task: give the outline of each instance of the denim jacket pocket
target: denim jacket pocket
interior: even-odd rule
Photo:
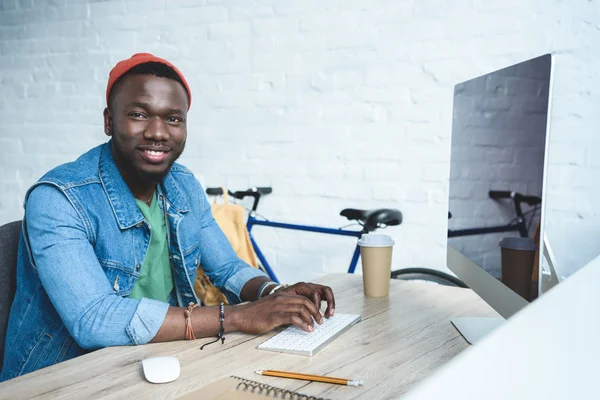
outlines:
[[[127,297],[131,293],[135,280],[133,273],[134,268],[128,268],[122,263],[110,260],[102,259],[98,259],[112,288],[116,294],[123,297]]]
[[[48,354],[51,349],[48,345],[52,340],[52,336],[48,332],[43,332],[34,345],[27,358],[21,370],[20,375],[25,374],[38,369],[38,365],[49,365],[52,363],[48,359],[51,354]]]

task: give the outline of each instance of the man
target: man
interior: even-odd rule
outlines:
[[[313,319],[322,324],[321,300],[327,301],[326,318],[334,314],[335,301],[331,288],[303,282],[284,288],[270,281],[264,273],[247,265],[237,257],[213,218],[202,188],[189,170],[175,162],[185,148],[187,115],[192,99],[190,88],[181,72],[167,61],[143,52],[119,62],[110,73],[107,89],[107,107],[104,111],[104,129],[110,140],[84,154],[75,161],[55,168],[42,177],[27,193],[17,269],[17,289],[9,320],[4,361],[0,382],[107,346],[131,345],[215,336],[222,339],[224,333],[235,331],[260,335],[280,325],[293,324],[307,331],[313,330]],[[225,293],[232,306],[198,307],[193,285],[197,268],[200,264],[213,283]]]

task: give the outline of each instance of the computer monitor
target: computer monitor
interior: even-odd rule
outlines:
[[[557,279],[547,279],[540,265],[547,269],[551,263],[540,260],[551,258],[551,248],[545,239],[543,214],[552,91],[553,55],[546,54],[454,85],[449,191],[448,248],[447,266],[486,302],[500,314],[503,318],[456,318],[452,322],[469,343],[474,343],[556,283]],[[520,295],[506,284],[502,277],[500,241],[506,237],[538,237],[539,257],[532,264],[532,286],[527,294],[521,288]]]

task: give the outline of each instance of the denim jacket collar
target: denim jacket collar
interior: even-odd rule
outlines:
[[[110,203],[115,216],[121,229],[126,229],[131,227],[144,220],[142,215],[128,186],[124,180],[113,158],[111,147],[111,140],[103,146],[100,157],[98,166],[99,176]],[[181,193],[176,184],[174,179],[169,172],[162,182],[165,196],[172,205],[180,212],[187,212],[190,208],[189,204]],[[123,195],[126,193],[131,195]]]
[[[171,172],[176,169],[181,169],[181,166],[174,164],[171,168],[170,172],[167,175],[163,180],[161,185],[164,190],[164,194],[169,202],[178,212],[183,213],[189,212],[191,210],[191,206],[186,198],[182,193],[176,181]]]

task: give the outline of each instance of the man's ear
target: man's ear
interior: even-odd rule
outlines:
[[[109,109],[107,106],[104,110],[103,114],[104,120],[104,131],[107,136],[111,136],[113,132],[112,131],[112,117]]]

